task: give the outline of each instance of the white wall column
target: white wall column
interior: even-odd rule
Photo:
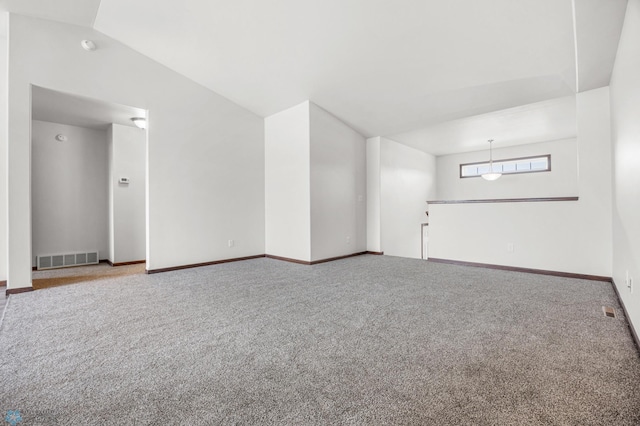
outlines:
[[[367,251],[376,252],[382,252],[380,234],[381,229],[380,216],[380,155],[381,137],[374,137],[367,139],[366,144],[367,176]]]
[[[134,127],[111,124],[109,134],[109,260],[114,264],[145,260],[145,185],[145,153],[146,131]],[[126,178],[128,183],[121,182],[120,178]]]

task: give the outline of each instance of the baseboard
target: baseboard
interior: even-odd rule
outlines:
[[[307,261],[285,257],[266,254],[265,257],[273,259],[278,260],[294,263],[305,265],[312,265],[329,262],[342,259],[363,255],[369,252],[358,252],[351,254],[340,256],[312,261]]]
[[[145,270],[145,274],[152,274],[193,268],[233,262],[253,259],[266,257],[264,254],[257,255],[244,257],[226,259],[208,262],[194,264],[190,264],[164,268],[153,269],[149,270],[150,269]]]
[[[366,254],[375,255],[384,255],[384,252],[367,251]]]
[[[555,276],[567,278],[572,278],[596,281],[608,282],[612,282],[612,278],[604,276],[581,274],[564,272],[544,270],[528,268],[500,265],[480,263],[435,258],[428,258],[427,260],[432,262],[466,266],[494,269],[518,272],[522,272],[536,274]]]
[[[141,260],[125,262],[117,262],[115,263],[109,260],[106,260],[106,263],[113,267],[123,266],[139,264],[144,263],[146,263],[146,260]]]
[[[268,258],[283,261],[300,264],[305,265],[310,265],[311,263],[312,262],[302,260],[273,255],[267,254],[265,254],[265,257]]]
[[[311,266],[312,265],[329,262],[333,261],[363,255],[368,253],[364,250],[363,252],[359,252],[347,255],[329,258],[313,261],[310,262]]]
[[[33,287],[23,287],[21,288],[17,288],[7,289],[5,293],[7,295],[6,296],[28,292],[34,291]]]
[[[619,303],[623,310],[628,326],[637,349],[640,354],[640,340],[632,322],[631,321],[627,310],[622,298],[621,297],[615,281],[612,279],[611,283],[618,299]]]

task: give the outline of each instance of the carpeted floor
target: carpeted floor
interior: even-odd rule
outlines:
[[[561,425],[640,425],[640,360],[611,285],[605,283],[458,266],[385,256],[361,256],[312,266],[259,259],[160,274],[110,278],[81,285],[64,286],[10,296],[0,331],[0,413],[19,409],[25,425],[178,425],[242,424]],[[604,317],[602,305],[615,306],[618,318]]]

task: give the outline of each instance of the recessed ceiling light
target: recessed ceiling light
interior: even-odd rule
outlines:
[[[82,40],[81,43],[82,48],[86,50],[87,51],[95,51],[97,47],[95,43],[93,41],[89,40]]]
[[[141,117],[133,117],[135,118],[131,118],[131,119],[136,126],[141,129],[146,129],[147,127],[147,123],[145,118]]]

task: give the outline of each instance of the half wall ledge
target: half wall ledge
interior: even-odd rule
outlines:
[[[531,198],[515,198],[493,199],[460,200],[432,200],[426,202],[429,204],[464,204],[487,203],[505,203],[528,202],[545,202],[568,201],[578,201],[580,197],[576,196],[571,196],[567,197],[553,197]]]

